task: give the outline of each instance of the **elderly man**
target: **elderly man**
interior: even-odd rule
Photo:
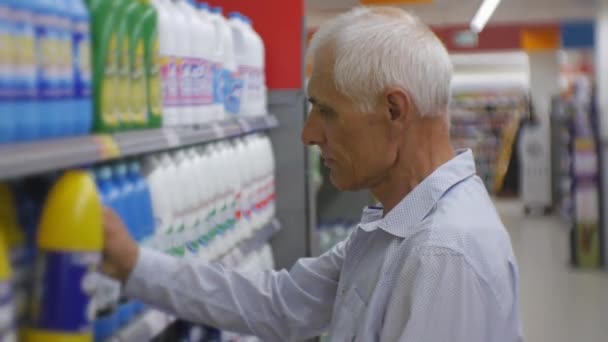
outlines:
[[[170,312],[184,319],[213,325],[223,329],[255,335],[266,341],[291,341],[305,339],[329,331],[333,341],[361,341],[514,342],[522,339],[519,311],[518,271],[510,240],[483,184],[477,176],[471,150],[454,152],[450,144],[448,108],[452,67],[448,53],[435,35],[416,18],[402,10],[390,8],[357,8],[330,21],[315,34],[309,52],[314,65],[307,93],[313,107],[302,134],[304,144],[320,146],[334,185],[343,190],[370,189],[382,206],[364,208],[361,222],[351,236],[320,257],[301,259],[288,271],[242,274],[213,263],[186,261],[137,247],[118,218],[111,212],[107,213],[104,271],[126,283],[126,294]]]

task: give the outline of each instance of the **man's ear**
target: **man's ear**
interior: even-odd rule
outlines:
[[[410,117],[411,112],[413,107],[411,101],[409,94],[400,88],[390,88],[386,93],[386,100],[388,104],[388,109],[391,121],[398,121],[403,122],[407,121]]]

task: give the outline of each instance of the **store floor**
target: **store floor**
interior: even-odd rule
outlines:
[[[569,266],[569,240],[567,226],[556,216],[536,216],[528,217],[524,216],[521,202],[513,200],[496,200],[497,206],[505,225],[510,233],[515,253],[519,263],[521,279],[521,299],[524,330],[527,342],[608,342],[608,272],[576,270]]]

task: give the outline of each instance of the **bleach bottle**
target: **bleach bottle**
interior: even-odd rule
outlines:
[[[8,247],[6,243],[4,233],[0,226],[0,341],[17,341],[15,309],[11,279],[12,274],[11,267],[8,251]]]
[[[157,19],[158,40],[159,46],[158,56],[160,82],[162,90],[162,100],[163,126],[175,126],[177,118],[176,109],[177,111],[177,76],[175,68],[175,55],[176,43],[173,34],[175,31],[175,26],[172,15],[172,6],[166,2],[169,0],[153,0],[151,4],[155,7],[158,18]]]
[[[234,58],[234,52],[232,49],[232,34],[228,25],[222,14],[222,7],[217,7],[209,8],[208,4],[200,3],[199,6],[201,13],[210,20],[215,30],[214,35],[215,35],[212,60],[214,61],[213,70],[213,101],[214,105],[218,106],[216,120],[226,119],[226,109],[224,105],[224,95],[225,85],[230,79],[230,75],[237,70]]]
[[[162,166],[158,157],[154,155],[149,155],[144,158],[142,164],[142,175],[148,185],[151,197],[153,220],[155,230],[155,234],[152,242],[151,243],[152,247],[157,250],[165,250],[165,248],[162,234],[167,231],[167,226],[170,221],[171,213],[170,200],[163,194],[166,189],[164,182],[164,175]]]
[[[176,33],[180,38],[176,39],[177,47],[176,67],[178,80],[178,90],[179,115],[178,125],[190,125],[194,124],[194,110],[192,100],[192,82],[191,71],[192,63],[191,59],[193,55],[192,36],[194,34],[189,15],[185,10],[183,0],[177,0],[168,2],[172,8],[176,29]]]
[[[222,10],[219,6],[212,9],[215,18],[221,27],[221,35],[223,51],[224,68],[222,72],[221,83],[223,87],[222,91],[224,107],[227,114],[233,116],[239,114],[241,109],[241,101],[243,89],[243,80],[239,73],[236,57],[235,46],[232,28],[227,21],[222,15]]]
[[[41,135],[41,125],[42,111],[39,107],[38,88],[36,40],[34,17],[36,1],[32,0],[9,0],[12,20],[11,26],[14,50],[12,48],[12,63],[14,67],[14,80],[15,90],[13,107],[14,113],[20,113],[13,116],[14,128],[14,140],[19,141],[29,141],[39,139]]]
[[[91,325],[95,314],[95,305],[91,299],[96,290],[95,273],[100,262],[103,243],[102,208],[95,184],[87,171],[67,171],[53,187],[46,201],[37,238],[38,258],[32,298],[34,305],[31,306],[30,319],[31,325],[24,334],[24,340],[29,342],[92,341]]]
[[[17,114],[14,110],[13,105],[15,86],[13,72],[14,74],[14,67],[12,58],[12,54],[15,49],[13,35],[14,35],[11,20],[11,10],[9,0],[2,0],[0,3],[0,143],[12,142],[15,138],[15,121]]]
[[[73,76],[73,112],[72,135],[84,135],[90,132],[93,120],[93,112],[91,96],[91,55],[90,20],[88,11],[82,0],[70,0],[69,9],[71,10],[72,46],[73,64],[72,62]]]

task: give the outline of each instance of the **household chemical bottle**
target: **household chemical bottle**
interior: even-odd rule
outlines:
[[[229,14],[229,24],[232,30],[233,40],[235,55],[238,67],[238,75],[243,81],[243,90],[242,92],[240,114],[252,116],[266,114],[266,99],[265,70],[264,61],[265,55],[263,42],[260,37],[252,28],[251,22],[248,18],[237,12]]]
[[[207,3],[199,2],[197,5],[198,12],[201,19],[209,25],[211,25],[212,31],[212,35],[209,40],[210,44],[210,53],[209,58],[211,65],[211,76],[212,80],[211,89],[213,101],[210,107],[210,120],[220,120],[225,118],[225,112],[223,102],[223,92],[222,72],[224,63],[223,58],[223,54],[225,47],[223,46],[224,42],[222,38],[221,23],[218,21],[220,20],[217,14],[212,14]]]
[[[148,128],[158,128],[162,126],[162,89],[160,75],[160,47],[158,25],[158,13],[149,0],[141,0],[141,5],[145,8],[142,20],[143,24],[144,48],[144,61],[146,84],[146,100]]]
[[[2,229],[0,229],[0,314],[0,341],[17,341],[16,323],[15,306],[13,296],[13,289],[11,279],[12,273],[7,244]],[[0,225],[2,225],[1,220]]]
[[[150,243],[151,247],[161,251],[165,250],[163,238],[163,234],[167,231],[167,226],[171,216],[171,209],[169,200],[164,194],[165,188],[163,170],[159,158],[154,155],[147,155],[142,162],[142,175],[148,185],[151,197],[153,220],[155,229],[153,239]]]
[[[118,71],[118,62],[119,58],[118,51],[119,46],[118,31],[119,21],[121,14],[118,9],[119,0],[88,0],[91,23],[92,51],[94,52],[92,56],[93,98],[93,128],[95,132],[112,132],[117,130],[120,124],[118,102],[118,97],[121,93]]]
[[[182,245],[179,244],[179,231],[184,225],[184,219],[181,213],[183,209],[183,198],[180,191],[178,175],[174,160],[170,154],[165,152],[160,155],[162,174],[164,179],[162,183],[166,185],[164,191],[166,197],[169,201],[171,209],[171,213],[170,220],[167,225],[163,237],[166,247],[165,251],[177,256],[183,256],[185,251]]]
[[[212,60],[215,36],[214,28],[211,22],[202,17],[196,8],[196,4],[194,0],[189,0],[180,2],[185,12],[189,16],[193,29],[191,38],[192,54],[190,59],[190,63],[192,82],[192,103],[195,111],[194,118],[194,123],[199,124],[214,120],[215,110],[213,99],[213,62]]]
[[[187,243],[188,231],[194,222],[194,217],[191,209],[193,202],[193,184],[190,184],[189,164],[184,150],[183,149],[172,152],[172,158],[175,168],[175,172],[174,185],[178,195],[173,197],[176,201],[175,214],[179,220],[179,225],[174,227],[176,229],[174,233],[175,235],[176,251],[180,257],[190,256]]]
[[[58,45],[57,66],[59,86],[59,102],[60,110],[56,129],[51,136],[58,137],[73,135],[76,130],[76,124],[78,117],[83,114],[75,112],[75,104],[74,69],[72,13],[72,8],[71,0],[55,0],[56,5],[57,24],[59,36],[57,37]]]
[[[141,244],[148,238],[154,235],[155,227],[150,189],[148,184],[141,174],[141,168],[139,163],[135,161],[128,164],[128,177],[134,186],[134,191],[138,194],[139,202],[139,209],[141,213],[142,220],[140,229],[141,233],[138,240]]]
[[[212,19],[220,29],[222,42],[222,59],[224,62],[224,67],[222,72],[221,83],[224,108],[227,115],[235,115],[239,114],[241,105],[241,99],[243,88],[243,80],[238,73],[238,66],[235,54],[235,49],[233,37],[233,31],[227,20],[223,17],[221,7],[212,7]]]
[[[82,0],[70,0],[68,9],[71,10],[72,46],[73,64],[73,100],[73,118],[71,135],[83,135],[90,132],[93,120],[93,112],[91,96],[91,48],[90,19],[88,10]]]
[[[38,96],[39,94],[37,66],[36,39],[34,18],[35,8],[35,2],[32,0],[27,1],[15,0],[10,0],[11,17],[12,19],[11,24],[13,32],[13,41],[14,47],[12,57],[14,76],[15,92],[14,113],[20,113],[14,116],[15,139],[18,141],[28,141],[39,139],[41,135],[41,118],[42,112],[39,108]]]
[[[27,253],[26,238],[23,230],[19,223],[16,200],[12,190],[7,183],[0,183],[0,233],[4,238],[9,256],[12,271],[12,281],[14,292],[14,302],[17,321],[23,321],[26,312],[27,296],[27,287],[29,272],[30,261]]]
[[[178,125],[192,125],[194,122],[194,110],[192,100],[192,84],[191,67],[192,61],[190,60],[194,54],[192,45],[194,30],[189,13],[184,6],[183,0],[174,0],[169,2],[173,9],[173,15],[176,28],[176,32],[180,38],[176,39],[177,45],[177,52],[176,64],[178,79],[178,90],[179,115]]]
[[[126,163],[116,163],[112,170],[112,180],[114,184],[119,191],[120,195],[120,200],[122,212],[118,212],[126,225],[130,234],[134,239],[139,236],[138,231],[139,227],[138,206],[137,200],[134,194],[134,187],[127,177],[127,168]]]
[[[212,200],[214,196],[214,189],[215,184],[211,169],[208,162],[207,155],[205,155],[205,149],[203,146],[199,146],[192,149],[192,152],[196,154],[194,161],[194,168],[198,182],[195,184],[199,187],[196,190],[199,196],[200,203],[197,211],[199,223],[196,234],[199,245],[199,258],[209,259],[209,254],[210,230],[208,216],[212,207]]]
[[[30,316],[31,326],[25,333],[25,341],[92,341],[91,325],[95,312],[95,307],[91,297],[95,290],[94,274],[101,260],[101,250],[103,245],[102,208],[95,184],[87,171],[67,171],[57,182],[51,190],[44,207],[39,231],[37,237],[38,259],[34,283],[33,300]]]
[[[175,126],[177,118],[178,92],[177,75],[175,66],[176,46],[174,35],[176,29],[172,14],[172,5],[168,4],[168,0],[153,0],[152,3],[156,10],[157,16],[157,24],[159,48],[159,69],[160,83],[162,86],[162,100],[163,126]]]
[[[120,190],[115,185],[112,180],[112,174],[110,166],[104,166],[96,170],[96,182],[102,203],[106,206],[117,212],[122,212],[120,196]],[[96,310],[99,312],[107,312],[113,310],[117,305],[120,295],[120,283],[102,274],[98,274],[98,287],[95,296]],[[107,325],[113,322],[107,319],[102,323]],[[113,323],[117,325],[118,322]]]
[[[14,34],[12,25],[10,1],[6,0],[0,1],[0,144],[14,141],[15,137],[15,120],[18,114],[14,112],[13,103],[15,96],[14,68],[12,54],[16,47],[14,44]]]
[[[128,5],[126,8],[125,17],[129,41],[129,50],[130,87],[129,98],[131,107],[133,124],[133,128],[143,128],[147,126],[148,113],[146,93],[147,91],[147,82],[145,64],[144,24],[142,19],[148,7],[143,3],[138,0],[124,0]]]
[[[115,7],[117,15],[116,23],[117,27],[117,49],[116,53],[117,59],[117,85],[116,108],[121,130],[128,130],[136,127],[135,116],[135,105],[132,93],[132,71],[130,50],[131,42],[129,12],[136,4],[131,0],[120,0]]]

